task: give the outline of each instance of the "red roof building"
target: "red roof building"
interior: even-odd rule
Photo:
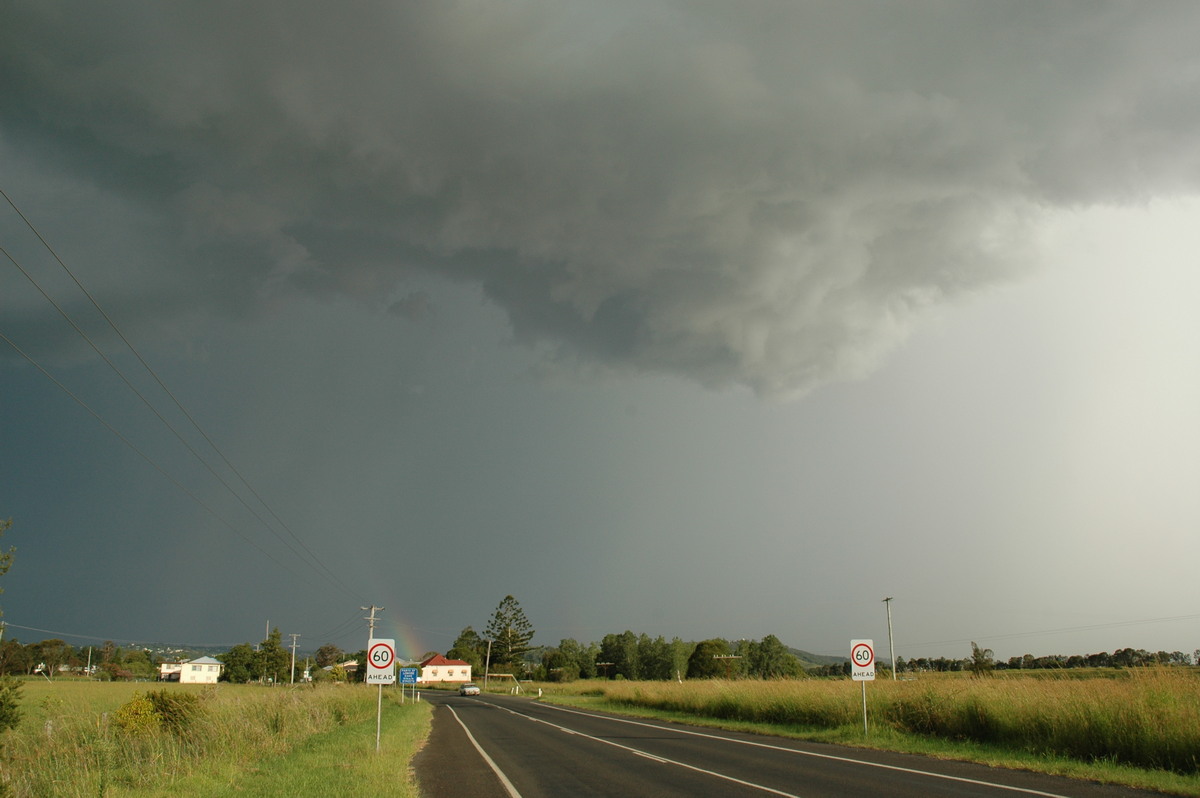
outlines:
[[[472,680],[470,663],[460,660],[451,660],[440,654],[437,654],[420,663],[420,676],[419,681],[423,683],[438,682],[468,682]]]

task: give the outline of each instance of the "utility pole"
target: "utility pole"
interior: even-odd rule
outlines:
[[[894,597],[886,597],[881,601],[886,604],[887,610],[888,628],[890,660],[893,680],[897,680],[897,672],[893,641],[892,628],[892,620],[890,608],[890,603]]]
[[[378,753],[380,749],[381,730],[382,697],[383,683],[378,683],[377,710],[376,751]],[[376,616],[376,612],[386,609],[372,604],[370,607],[360,607],[364,611],[369,611],[369,616],[364,619],[368,621],[369,627],[369,640],[373,640],[375,634]],[[363,661],[362,666],[365,673],[369,668],[369,663]],[[368,641],[368,650],[371,644]]]
[[[369,611],[369,615],[363,619],[367,620],[369,625],[369,640],[374,639],[375,633],[376,617],[376,612],[382,612],[385,608],[373,605],[359,608],[364,611]],[[364,670],[368,667],[366,661],[360,665]]]
[[[713,655],[713,660],[724,660],[725,664],[726,676],[727,679],[732,679],[731,675],[732,661],[735,660],[742,659],[741,655]]]
[[[270,623],[268,618],[265,624],[265,631],[263,640],[264,644],[270,637]],[[264,657],[263,665],[264,669],[262,677],[261,683],[265,685],[267,676],[266,669],[266,662]],[[256,652],[261,650],[261,644],[256,646],[255,650]]]
[[[360,609],[364,611],[369,611],[370,615],[364,619],[368,621],[369,625],[369,637],[374,639],[374,631],[376,623],[375,613],[379,611],[383,611],[385,607],[376,607],[374,604],[369,607],[361,607]]]
[[[289,635],[292,639],[291,650],[292,648],[291,667],[291,677],[290,684],[294,685],[295,669],[295,663],[297,642],[297,638],[302,635],[293,633]]]
[[[490,667],[490,654],[493,640],[488,639],[488,644],[487,653],[485,661],[485,680],[484,689],[487,690]]]

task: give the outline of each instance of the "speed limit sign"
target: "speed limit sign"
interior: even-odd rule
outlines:
[[[368,642],[366,684],[392,684],[395,680],[395,639],[372,639]]]
[[[851,649],[852,679],[856,681],[870,681],[875,679],[875,657],[873,640],[867,639],[851,640]]]

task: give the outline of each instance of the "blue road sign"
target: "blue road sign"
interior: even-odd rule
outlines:
[[[418,675],[419,669],[414,667],[404,667],[400,669],[400,684],[416,684],[418,680]]]

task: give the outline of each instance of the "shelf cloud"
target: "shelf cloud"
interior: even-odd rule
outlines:
[[[1192,41],[1200,9],[1191,4],[1010,4],[710,3],[408,2],[399,4],[286,2],[87,3],[67,1],[10,7],[0,34],[0,89],[7,100],[0,136],[14,196],[57,218],[67,251],[80,252],[105,231],[80,196],[97,195],[145,234],[98,286],[106,301],[170,315],[182,300],[216,316],[251,316],[295,294],[345,296],[408,321],[428,317],[430,301],[411,281],[428,273],[478,285],[507,316],[516,340],[540,347],[551,363],[671,374],[711,386],[742,385],[764,396],[796,397],[825,382],[868,373],[933,308],[1018,276],[1039,264],[1031,224],[1048,208],[1128,203],[1198,188],[1200,55]]]

